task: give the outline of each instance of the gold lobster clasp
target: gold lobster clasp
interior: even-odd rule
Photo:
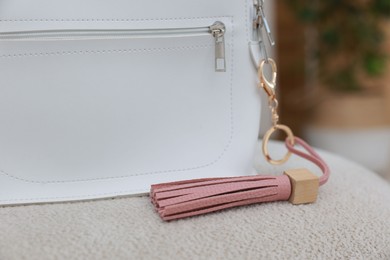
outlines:
[[[276,97],[276,87],[277,69],[276,62],[272,59],[268,58],[270,59],[266,59],[262,60],[259,66],[258,74],[259,80],[259,87],[263,88],[268,96],[270,100],[270,101],[275,99]],[[270,65],[272,70],[271,73],[272,73],[272,77],[271,81],[268,80],[265,75],[265,67],[266,63]]]

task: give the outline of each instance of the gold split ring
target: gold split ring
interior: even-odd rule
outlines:
[[[263,138],[262,150],[265,157],[268,162],[274,165],[279,165],[284,163],[287,162],[290,157],[292,153],[289,150],[286,154],[282,159],[278,160],[273,160],[269,154],[268,145],[270,138],[275,131],[280,130],[284,132],[287,135],[288,141],[289,139],[293,146],[295,142],[294,136],[292,130],[288,127],[284,125],[282,125],[276,124],[276,125],[270,128],[265,134]]]

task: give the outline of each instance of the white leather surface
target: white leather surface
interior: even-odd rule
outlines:
[[[90,199],[143,193],[148,191],[150,184],[183,179],[218,176],[248,175],[251,171],[260,115],[260,99],[255,83],[255,71],[249,56],[248,45],[251,33],[251,0],[226,2],[221,0],[180,1],[176,0],[150,1],[121,0],[117,1],[3,0],[0,4],[0,31],[62,29],[115,29],[166,28],[208,26],[218,20],[226,24],[226,46],[227,72],[214,72],[214,39],[210,36],[113,40],[7,42],[0,42],[0,204],[11,204]]]

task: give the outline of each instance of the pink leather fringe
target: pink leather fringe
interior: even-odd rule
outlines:
[[[208,213],[228,208],[256,203],[288,200],[291,194],[291,185],[289,177],[285,175],[279,176],[266,176],[259,175],[255,176],[251,176],[220,178],[210,178],[182,181],[152,185],[151,188],[151,200],[161,218],[166,221]],[[323,170],[324,174],[320,179],[320,185],[324,184],[327,180],[329,176],[329,168],[316,152],[306,143],[302,140],[296,137],[296,143],[302,146],[309,154],[307,154],[296,149],[286,141],[287,148],[293,153],[311,161],[316,164]]]
[[[291,187],[289,178],[285,175],[281,176],[258,176],[206,179],[202,179],[164,184],[152,185],[151,193],[152,202],[156,207],[159,214],[163,220],[170,220],[198,215],[233,207],[256,203],[283,200],[288,200],[291,193]]]

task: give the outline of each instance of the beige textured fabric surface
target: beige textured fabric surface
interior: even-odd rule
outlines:
[[[317,204],[294,206],[286,202],[271,203],[237,208],[203,216],[167,223],[163,223],[154,212],[148,197],[131,198],[73,203],[0,208],[0,259],[333,259],[337,258],[370,259],[390,259],[390,185],[369,171],[353,163],[327,153],[321,153],[329,163],[333,173],[328,184],[321,188]],[[294,156],[289,165],[281,167],[271,167],[260,161],[260,167],[263,173],[278,173],[287,168],[300,166],[308,164]],[[272,146],[271,150],[280,150],[281,145]],[[309,167],[317,172],[315,167]]]

